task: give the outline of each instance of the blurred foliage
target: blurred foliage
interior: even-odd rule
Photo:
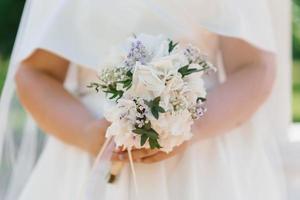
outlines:
[[[292,28],[293,32],[292,33],[293,44],[292,42],[293,54],[293,58],[296,59],[300,59],[300,0],[295,0],[293,4],[293,8],[292,9],[293,13]]]
[[[22,12],[25,0],[0,0],[0,55],[7,57],[9,56],[12,48],[20,19]]]
[[[300,122],[300,60],[295,60],[293,66],[293,94],[292,103],[293,117],[293,121],[298,122]]]
[[[1,95],[2,88],[4,83],[7,70],[8,63],[8,59],[2,59],[0,55],[0,93]]]
[[[293,120],[296,122],[300,122],[300,0],[293,0],[293,9],[292,7],[293,14],[293,18],[292,23],[293,27],[292,36],[293,41],[292,45],[293,51],[294,64],[293,67],[293,100],[292,98]]]

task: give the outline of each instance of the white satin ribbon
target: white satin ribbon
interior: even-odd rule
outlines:
[[[101,159],[103,156],[107,148],[108,148],[112,141],[113,136],[109,136],[111,137],[107,138],[101,149],[94,162],[90,173],[87,179],[90,179],[92,175],[93,177],[93,172],[97,170],[97,167],[101,161]],[[137,199],[139,199],[139,192],[135,169],[131,151],[132,151],[131,149],[127,149],[129,160],[129,162],[132,174],[134,186],[135,194]],[[79,198],[86,196],[85,193],[86,193],[88,180],[87,181],[83,183],[81,191]],[[89,200],[89,198],[86,199]]]
[[[132,173],[133,180],[134,184],[135,194],[136,194],[136,198],[139,199],[139,191],[137,182],[136,173],[134,165],[132,156],[131,149],[127,149],[129,160],[130,166]]]

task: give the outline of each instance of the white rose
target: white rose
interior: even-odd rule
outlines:
[[[191,118],[191,114],[186,110],[183,111],[177,114],[173,114],[167,113],[160,114],[159,120],[151,120],[151,123],[154,129],[162,135],[163,138],[166,135],[171,135],[175,136],[188,134],[189,135],[191,131],[191,126],[193,123],[193,119]]]
[[[177,61],[175,56],[166,56],[168,57],[165,57],[152,61],[150,64],[157,72],[159,74],[165,79],[172,75],[177,74],[178,72],[178,70],[181,66]]]
[[[131,147],[134,146],[135,141],[134,143],[135,138],[132,132],[132,126],[128,123],[126,123],[122,121],[115,121],[117,122],[113,122],[107,129],[106,133],[106,137],[114,137],[114,142],[116,143],[116,147],[117,146]]]
[[[136,107],[135,102],[129,99],[122,98],[118,100],[118,103],[113,106],[110,106],[105,109],[104,115],[107,120],[111,122],[113,122],[117,121],[126,116],[126,119],[134,123],[136,115],[135,109]]]
[[[174,70],[174,66],[171,59],[168,59],[168,57],[164,57],[166,58],[162,58],[158,60],[154,61],[150,63],[151,65],[152,67],[153,65],[154,70],[157,70],[157,72],[159,75],[163,75],[164,77],[168,75],[170,71],[173,71]]]
[[[171,106],[170,101],[171,95],[172,95],[174,91],[181,91],[183,94],[185,87],[184,82],[179,74],[175,74],[177,75],[172,76],[170,80],[168,81],[166,86],[165,89],[161,95],[161,106],[167,110],[172,110],[172,104]]]
[[[169,113],[161,114],[159,120],[151,120],[152,127],[159,133],[159,142],[162,147],[164,147],[160,150],[167,152],[171,151],[174,147],[179,145],[185,141],[190,139],[192,136],[191,127],[193,123],[190,113],[186,110],[176,115],[172,115]]]
[[[130,89],[130,93],[135,94],[133,95],[138,96],[147,99],[156,97],[161,95],[165,87],[164,81],[159,78],[159,74],[150,66],[146,66],[142,65],[138,62],[135,67],[135,69],[133,73],[132,87]]]
[[[205,98],[207,94],[203,79],[200,77],[202,76],[197,73],[194,73],[184,77],[184,81],[187,83],[187,87],[191,90],[190,91],[199,97],[201,97]]]
[[[183,89],[185,84],[183,79],[182,79],[180,74],[179,73],[175,74],[175,75],[171,77],[167,83],[167,88],[168,88],[170,92],[176,90],[181,90]]]

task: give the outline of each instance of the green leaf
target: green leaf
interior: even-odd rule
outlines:
[[[197,99],[197,103],[198,101],[205,102],[206,100],[206,98],[200,97],[198,97]]]
[[[101,87],[101,85],[99,83],[94,82],[90,83],[88,86],[87,84],[87,88],[91,88],[96,90],[96,92],[100,92],[99,91]]]
[[[133,130],[133,132],[139,135],[147,135],[147,137],[149,137],[153,139],[157,139],[158,138],[158,134],[155,130],[151,128],[150,130],[146,130],[142,128],[137,128]]]
[[[123,87],[128,90],[131,86],[132,84],[132,79],[127,79],[125,80],[116,82],[119,83],[123,84]]]
[[[159,118],[159,110],[158,112],[157,107],[153,106],[152,108],[151,106],[151,112],[153,116],[157,119]]]
[[[113,95],[109,97],[109,99],[113,99],[117,97],[118,95],[115,93],[113,93]]]
[[[159,104],[161,97],[159,96],[155,98],[154,97],[153,104],[155,105],[159,105]]]
[[[159,95],[158,97],[157,97],[150,101],[145,100],[145,104],[149,107],[151,112],[153,116],[157,119],[159,118],[159,113],[163,113],[166,111],[160,106],[159,105],[160,99],[161,99]]]
[[[147,130],[150,130],[151,128],[151,123],[149,122],[150,123],[146,123],[143,128]]]
[[[126,89],[129,89],[131,87],[132,83],[132,74],[129,70],[126,74],[128,78],[126,80],[118,81],[115,83],[120,83],[124,85],[122,86]]]
[[[123,84],[123,89],[124,87],[127,91],[132,85],[132,77],[133,75],[131,71],[127,71],[126,73],[126,77],[127,76],[125,80],[114,82],[112,84],[108,85],[101,85],[100,83],[94,82],[93,82],[86,86],[89,88],[92,88],[96,90],[98,93],[101,89],[104,93],[108,94],[111,94],[109,98],[110,99],[116,99],[116,101],[122,97],[124,92],[121,90],[117,90],[117,84]]]
[[[140,135],[141,139],[141,146],[143,146],[148,140],[150,145],[152,149],[155,148],[161,148],[161,147],[158,142],[159,136],[159,135],[155,130],[151,128],[151,124],[150,122],[146,124],[141,128],[137,128],[133,130],[133,132],[139,135]]]
[[[177,42],[175,43],[171,40],[169,40],[169,47],[168,51],[170,54],[179,43]]]
[[[153,139],[149,138],[149,144],[151,149],[152,149],[159,148],[157,149],[161,148],[161,147],[158,142],[157,139]]]
[[[144,134],[144,135],[141,136],[141,138],[140,145],[143,146],[146,142],[148,140],[148,136]]]
[[[126,75],[131,78],[132,78],[133,74],[131,71],[127,71]]]
[[[185,65],[187,66],[184,66],[178,69],[178,71],[182,76],[183,78],[185,76],[186,72],[188,69],[189,65]]]
[[[120,98],[122,97],[124,92],[120,90],[117,90],[115,84],[111,84],[111,86],[110,84],[106,90],[103,91],[108,94],[113,94],[108,98],[111,99],[115,99],[116,97],[116,101]]]
[[[133,132],[140,135],[147,134],[147,130],[145,130],[141,128],[137,128],[133,130]]]
[[[158,112],[163,113],[167,112],[164,110],[165,109],[160,106],[157,107]]]
[[[205,70],[205,68],[201,69],[193,68],[189,68],[189,65],[186,65],[178,69],[178,71],[182,76],[183,77],[189,75],[193,73],[198,72]]]
[[[159,136],[157,132],[153,129],[149,131],[146,132],[148,133],[146,133],[149,138],[154,139],[158,139],[159,137],[157,136]]]

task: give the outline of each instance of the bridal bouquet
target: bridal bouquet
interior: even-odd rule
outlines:
[[[206,91],[203,80],[203,75],[210,70],[215,70],[212,64],[208,62],[205,56],[195,47],[191,45],[184,47],[180,47],[179,44],[162,36],[154,36],[143,34],[129,38],[123,45],[118,48],[113,49],[106,67],[102,69],[96,82],[92,82],[88,87],[106,93],[108,98],[116,102],[104,114],[106,118],[111,124],[106,133],[106,137],[112,137],[117,147],[125,149],[156,148],[168,153],[175,147],[181,144],[192,137],[191,127],[194,121],[203,115],[206,110],[204,106],[204,102],[206,97]]]

